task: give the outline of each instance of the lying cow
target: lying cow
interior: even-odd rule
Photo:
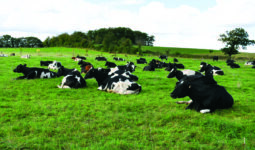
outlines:
[[[125,65],[119,65],[114,68],[117,70],[124,70],[125,71],[134,72],[136,67],[133,62],[127,62],[127,64]]]
[[[118,66],[116,64],[112,62],[106,61],[105,66],[109,67],[107,68],[112,68]]]
[[[125,59],[118,57],[114,57],[113,59],[117,61],[125,61]]]
[[[233,98],[226,90],[223,86],[217,85],[217,83],[212,84],[212,83],[208,84],[207,82],[208,78],[204,77],[188,76],[190,77],[185,77],[176,83],[176,87],[170,95],[173,98],[182,98],[188,96],[191,98],[191,101],[187,102],[189,105],[185,108],[188,109],[194,109],[199,112],[202,113],[213,112],[217,109],[224,109],[231,108],[234,102]],[[182,101],[179,103],[183,103]]]
[[[244,66],[245,65],[255,65],[255,61],[249,61],[245,62]]]
[[[57,77],[57,74],[54,72],[47,70],[49,69],[39,68],[34,68],[36,67],[30,68],[25,65],[27,64],[22,65],[23,64],[18,65],[13,71],[19,73],[23,73],[24,75],[25,76],[21,76],[15,79],[26,79],[43,78],[52,78]]]
[[[162,61],[163,59],[167,60],[167,56],[165,55],[160,55],[159,57]]]
[[[59,69],[62,65],[61,62],[53,61],[53,63],[49,64],[48,69],[52,69],[55,70]]]
[[[200,65],[200,69],[201,67],[200,72],[204,72],[205,70],[205,72],[212,71],[213,73],[213,75],[224,75],[224,73],[220,68],[215,66],[211,66],[211,65],[204,62],[201,62]]]
[[[107,74],[108,70],[105,70],[100,68],[94,69],[96,68],[91,67],[87,73],[84,79],[95,78],[98,83],[98,90],[102,90],[104,91],[116,93],[121,94],[136,94],[140,93],[141,89],[141,86],[135,82],[130,79],[131,78],[121,75],[113,75],[111,76]]]
[[[108,60],[104,57],[96,57],[95,60],[102,61],[106,61]]]
[[[21,56],[21,58],[29,59],[31,56],[32,55],[29,54]]]
[[[58,78],[60,76],[65,76],[69,74],[70,72],[77,71],[76,69],[68,69],[63,67],[65,66],[61,66],[58,70],[57,74]]]
[[[58,85],[58,88],[73,88],[77,89],[78,88],[82,88],[86,87],[86,83],[85,79],[81,76],[80,72],[76,70],[74,70],[70,72],[62,79],[62,81],[61,85]]]
[[[48,65],[53,63],[53,61],[52,61],[40,61],[40,66],[50,66]]]
[[[179,81],[180,80],[184,77],[187,76],[193,76],[202,77],[203,75],[199,72],[198,72],[191,70],[188,69],[180,71],[179,69],[178,71],[176,66],[174,66],[168,75],[167,78],[172,78],[176,77]]]
[[[145,64],[146,63],[147,65],[147,62],[145,58],[141,58],[137,59],[137,64]]]

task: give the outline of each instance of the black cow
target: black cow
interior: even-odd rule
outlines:
[[[227,59],[226,61],[227,65],[229,65],[235,62],[235,60]]]
[[[118,66],[116,64],[112,62],[106,61],[105,66],[109,67],[107,68],[112,68]]]
[[[114,57],[113,59],[117,61],[125,61],[125,59],[118,57]]]
[[[173,98],[182,98],[188,96],[192,99],[188,102],[189,106],[185,108],[188,109],[194,109],[199,112],[202,113],[213,112],[217,109],[224,109],[231,108],[234,102],[233,97],[228,93],[224,87],[217,84],[217,82],[215,83],[208,83],[208,78],[205,77],[187,76],[177,82],[176,85],[175,89],[173,91],[170,95]]]
[[[155,71],[155,66],[153,65],[147,65],[149,66],[145,66],[143,69],[143,71]]]
[[[147,64],[147,62],[145,58],[141,58],[137,59],[137,64]]]
[[[251,67],[253,68],[254,69],[255,69],[255,65]]]
[[[115,75],[117,74],[112,75],[108,75],[108,70],[100,68],[94,69],[96,68],[91,67],[87,73],[84,79],[95,78],[98,83],[98,90],[102,90],[104,91],[116,93],[121,94],[136,94],[140,93],[141,89],[141,86],[135,82],[130,79],[130,78],[123,75]]]
[[[50,66],[48,65],[53,63],[53,61],[52,61],[40,61],[40,66]]]
[[[10,56],[15,56],[15,53],[11,53]]]
[[[239,65],[235,63],[230,61],[230,62],[226,64],[232,68],[240,68],[240,65]]]
[[[86,87],[86,83],[85,79],[81,76],[80,72],[76,70],[74,70],[70,72],[62,79],[62,81],[61,85],[58,85],[58,88],[73,88],[77,89],[78,88],[82,88]]]
[[[218,56],[213,56],[213,61],[218,61]]]
[[[22,65],[23,64],[18,65],[13,71],[19,73],[23,73],[24,75],[25,76],[21,76],[15,79],[27,79],[44,78],[52,78],[57,77],[57,73],[50,71],[48,70],[50,69],[38,68],[33,67],[31,68],[27,67],[26,64]]]
[[[76,58],[83,60],[86,60],[86,57],[77,55]]]
[[[106,61],[108,60],[104,57],[96,57],[95,60],[102,61]]]
[[[65,66],[61,66],[58,70],[57,74],[58,78],[60,76],[65,76],[69,74],[70,72],[77,71],[76,69],[68,69],[63,67]]]
[[[179,59],[175,58],[173,59],[174,63],[177,62],[179,61],[177,60]]]
[[[201,70],[200,68],[200,72],[205,72],[203,71],[208,72],[212,72],[214,76],[215,75],[224,75],[224,73],[220,68],[215,66],[211,66],[211,65],[204,62],[201,62],[200,64]]]
[[[85,61],[82,60],[78,61],[78,65],[82,66],[91,65],[92,65],[92,64],[88,62],[83,62]]]
[[[167,56],[165,55],[160,55],[159,57],[162,61],[163,59],[167,60]]]

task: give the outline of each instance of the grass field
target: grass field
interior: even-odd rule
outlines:
[[[242,67],[238,69],[232,69],[222,60],[215,62],[206,59],[178,58],[179,62],[184,64],[186,69],[199,70],[199,66],[201,61],[220,67],[225,72],[225,76],[215,76],[215,80],[221,85],[225,87],[229,93],[234,97],[234,103],[233,108],[224,110],[217,110],[213,113],[205,114],[201,114],[193,110],[185,110],[186,104],[179,105],[174,102],[181,100],[189,100],[188,96],[181,99],[171,99],[170,94],[173,90],[177,80],[166,78],[168,72],[163,69],[158,69],[154,72],[144,72],[142,70],[145,65],[138,64],[135,72],[133,73],[139,77],[138,83],[142,86],[142,90],[140,94],[136,95],[120,95],[97,90],[97,83],[94,78],[86,80],[88,86],[83,89],[58,89],[57,87],[61,82],[63,77],[50,79],[13,80],[22,74],[12,72],[17,65],[26,63],[28,67],[40,67],[40,60],[55,60],[59,61],[67,68],[75,68],[80,70],[79,66],[70,58],[79,54],[87,57],[87,61],[92,63],[96,67],[104,67],[104,62],[95,61],[96,55],[102,55],[108,58],[108,60],[123,66],[126,62],[117,62],[113,60],[113,54],[98,52],[90,50],[70,48],[40,48],[40,50],[35,48],[24,48],[22,49],[0,49],[4,53],[16,52],[17,56],[4,57],[0,57],[0,88],[1,92],[0,99],[0,149],[100,149],[104,150],[109,149],[181,149],[255,149],[255,116],[255,104],[254,93],[255,89],[254,80],[255,80],[254,71],[250,66],[244,66],[244,61],[236,61]],[[117,54],[117,56],[136,63],[137,55],[125,55]],[[19,54],[32,54],[31,59],[21,59]],[[148,62],[157,56],[146,56]],[[173,61],[173,57],[166,62]]]

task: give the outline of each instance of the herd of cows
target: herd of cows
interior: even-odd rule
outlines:
[[[106,61],[105,66],[107,68],[96,68],[89,62],[85,62],[86,57],[80,56],[72,57],[73,60],[78,62],[81,70],[65,68],[60,62],[54,61],[41,61],[39,65],[48,67],[48,69],[42,68],[29,67],[25,64],[18,65],[13,71],[18,73],[22,73],[24,74],[16,79],[52,78],[64,76],[63,77],[62,81],[58,88],[82,88],[86,87],[86,80],[89,79],[95,78],[98,84],[98,90],[122,94],[137,94],[141,92],[142,86],[137,83],[138,77],[131,73],[135,71],[136,66],[134,62],[129,62],[125,65],[116,65],[116,63],[108,61],[106,57],[96,57],[95,60],[100,61]],[[174,63],[166,63],[163,61],[168,59],[166,55],[161,55],[159,60],[153,59],[148,63],[146,59],[142,58],[136,60],[136,64],[149,64],[143,68],[143,71],[155,71],[155,68],[165,68],[166,71],[169,71],[167,78],[177,78],[178,80],[174,89],[170,95],[173,98],[182,98],[187,96],[192,99],[189,101],[179,101],[178,104],[183,104],[181,103],[189,104],[185,109],[194,109],[201,113],[213,112],[217,109],[224,109],[232,107],[234,102],[233,98],[224,87],[217,84],[213,77],[215,75],[224,75],[224,72],[219,67],[208,64],[204,62],[201,62],[199,71],[195,71],[187,69],[185,70],[178,70],[185,68],[183,64],[178,63],[178,59],[174,58]],[[232,68],[239,68],[241,67],[232,60],[227,60],[226,64]],[[252,65],[255,69],[255,61],[250,61],[245,63],[245,65]],[[114,61],[125,61],[123,58],[114,57]],[[85,77],[82,77],[81,73],[86,73]],[[218,60],[218,58],[214,56],[213,60]],[[50,70],[52,70],[59,70],[56,72]]]

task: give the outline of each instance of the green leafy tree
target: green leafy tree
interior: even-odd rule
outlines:
[[[226,44],[224,48],[221,49],[222,51],[225,55],[229,55],[230,58],[232,56],[230,55],[238,54],[238,51],[241,46],[245,50],[248,45],[252,45],[255,44],[255,41],[253,40],[249,40],[248,38],[249,36],[247,32],[242,28],[237,28],[235,29],[230,31],[226,31],[226,34],[221,34],[219,39],[217,40],[221,41]]]

